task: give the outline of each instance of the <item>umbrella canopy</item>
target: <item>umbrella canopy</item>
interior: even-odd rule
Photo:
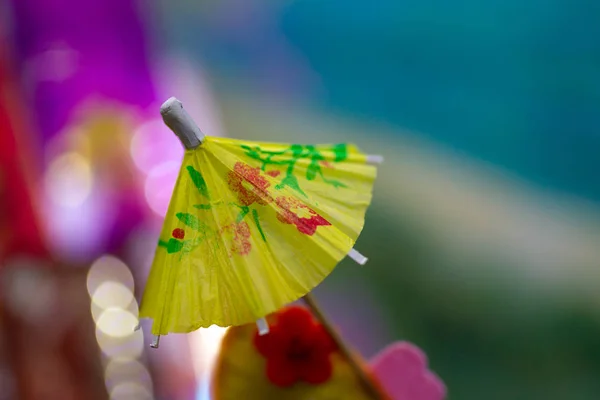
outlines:
[[[140,316],[153,319],[152,333],[156,335],[191,332],[201,327],[241,325],[260,319],[308,293],[330,273],[340,260],[349,254],[362,264],[367,260],[352,248],[363,227],[366,210],[371,201],[376,168],[368,163],[369,157],[350,144],[312,145],[260,143],[202,136],[186,114],[181,114],[178,125],[167,122],[179,135],[187,148],[165,221],[140,310]],[[164,116],[173,111],[172,102],[163,106]],[[184,112],[178,102],[176,112]]]

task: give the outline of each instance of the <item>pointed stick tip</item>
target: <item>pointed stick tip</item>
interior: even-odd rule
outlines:
[[[368,260],[368,258],[363,255],[359,252],[353,248],[348,252],[348,256],[361,266],[366,264]]]
[[[165,115],[169,113],[174,107],[183,108],[182,102],[175,97],[171,97],[168,99],[161,105],[160,110],[161,115]]]
[[[367,155],[367,163],[373,165],[378,165],[383,163],[384,162],[384,158],[383,155]]]
[[[160,335],[155,335],[151,344],[150,343],[150,347],[155,349],[159,348],[160,339]]]
[[[263,336],[269,333],[270,330],[269,327],[268,323],[265,318],[261,318],[256,321],[257,329],[258,327],[259,336]]]
[[[182,143],[186,149],[194,149],[202,143],[204,136],[200,129],[189,115],[184,108],[182,102],[175,97],[171,97],[162,104],[160,111],[164,123],[172,130]]]

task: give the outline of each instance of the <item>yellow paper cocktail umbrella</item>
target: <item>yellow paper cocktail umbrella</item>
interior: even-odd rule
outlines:
[[[378,157],[365,155],[352,145],[311,145],[262,143],[204,136],[177,99],[171,98],[161,106],[162,118],[181,140],[186,149],[181,168],[173,193],[141,304],[140,317],[153,319],[152,332],[156,337],[152,347],[157,347],[159,335],[191,332],[201,327],[242,325],[256,320],[262,333],[269,332],[263,317],[302,297],[320,283],[347,254],[362,265],[367,259],[352,248],[363,227],[365,212],[371,201]]]

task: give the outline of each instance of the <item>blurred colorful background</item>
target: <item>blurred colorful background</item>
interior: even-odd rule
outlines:
[[[168,97],[177,96],[207,135],[266,141],[299,142],[354,142],[369,153],[384,155],[373,204],[357,248],[371,260],[364,268],[344,261],[315,293],[348,342],[369,358],[393,340],[409,340],[427,352],[431,368],[447,383],[449,399],[582,400],[597,398],[600,388],[600,112],[600,3],[588,0],[455,2],[402,0],[358,1],[162,0],[12,0],[0,2],[0,213],[0,247],[3,303],[10,314],[39,327],[42,337],[64,337],[68,344],[90,337],[102,354],[96,369],[89,367],[89,385],[61,398],[162,399],[210,399],[207,382],[224,328],[213,328],[164,338],[158,351],[150,349],[147,328],[134,332],[127,327],[137,322],[137,308],[183,151],[180,144],[160,119],[159,106]],[[9,319],[4,320],[4,364],[0,363],[0,399],[52,397],[22,394],[28,385],[42,388],[57,376],[46,374],[46,382],[23,383],[10,344],[27,340]],[[75,290],[50,315],[91,309],[95,327],[79,332],[75,317],[40,320],[41,310],[68,287],[84,287],[89,297]],[[59,371],[61,358],[50,351],[45,371]],[[61,346],[64,359],[87,360]],[[47,278],[47,271],[61,271],[72,278]],[[31,352],[32,364],[42,364],[41,353]],[[58,325],[74,326],[70,337]],[[45,278],[59,285],[53,292]]]

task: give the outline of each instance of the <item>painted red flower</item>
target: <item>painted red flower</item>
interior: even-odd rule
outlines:
[[[254,344],[260,354],[266,358],[266,376],[273,384],[283,387],[290,386],[297,382],[302,381],[312,384],[319,384],[327,381],[332,375],[333,368],[330,356],[336,349],[332,340],[321,324],[315,321],[309,311],[302,307],[294,306],[285,309],[278,313],[276,322],[270,325],[270,333],[260,336],[257,332],[254,338]]]
[[[251,234],[249,226],[246,222],[242,221],[242,222],[230,224],[225,226],[221,229],[221,233],[228,232],[232,235],[231,255],[238,254],[244,256],[249,254],[251,250],[252,246],[250,240]]]
[[[307,235],[313,235],[316,231],[318,226],[329,226],[331,224],[321,216],[298,199],[289,197],[277,197],[276,202],[280,209],[277,215],[278,220],[284,223],[296,225],[298,231]]]
[[[268,175],[272,177],[276,177],[280,175],[281,172],[277,170],[266,171],[267,175]]]
[[[228,184],[231,190],[237,193],[239,202],[243,205],[248,206],[254,203],[265,205],[272,199],[267,190],[270,185],[268,179],[260,174],[260,168],[254,168],[247,164],[237,161],[232,172],[231,170],[228,175]]]
[[[185,231],[184,230],[180,228],[177,228],[172,231],[172,236],[177,239],[184,239],[185,235]]]

